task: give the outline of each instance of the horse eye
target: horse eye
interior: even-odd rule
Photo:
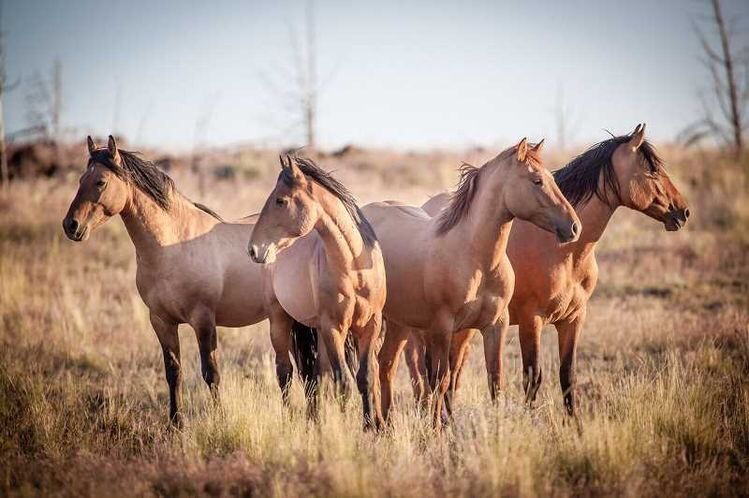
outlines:
[[[96,186],[100,188],[104,187],[106,184],[107,183],[103,180],[99,180],[96,182]]]
[[[286,204],[286,200],[284,198],[278,197],[276,200],[276,205],[281,206],[285,205]]]
[[[533,181],[534,184],[539,186],[543,184],[543,180],[540,178],[535,178]]]

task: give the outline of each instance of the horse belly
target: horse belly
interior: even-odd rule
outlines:
[[[223,293],[216,307],[216,319],[217,325],[229,327],[240,327],[258,323],[267,317],[264,302],[265,298],[263,281],[264,277],[261,266],[246,259],[239,265],[230,266],[224,279]]]

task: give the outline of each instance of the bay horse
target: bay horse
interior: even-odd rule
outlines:
[[[254,262],[266,265],[265,301],[270,314],[271,337],[276,356],[278,381],[283,391],[291,376],[291,365],[288,354],[283,354],[291,348],[289,330],[292,319],[314,329],[322,340],[330,362],[337,392],[345,397],[350,390],[349,372],[346,366],[344,344],[350,330],[358,343],[359,369],[356,376],[357,386],[362,398],[365,429],[382,427],[378,363],[375,346],[381,331],[383,309],[386,296],[385,268],[382,253],[374,232],[347,188],[309,159],[287,156],[281,159],[281,170],[275,187],[267,198],[251,236],[247,250]]]
[[[645,139],[645,124],[638,125],[630,134],[614,137],[596,144],[554,173],[559,188],[579,214],[583,227],[579,240],[574,243],[561,245],[547,233],[530,223],[519,221],[511,228],[507,252],[517,278],[515,291],[509,305],[511,325],[518,324],[523,366],[523,384],[528,403],[534,402],[542,377],[539,356],[541,332],[545,324],[553,323],[558,333],[560,364],[559,376],[566,412],[571,415],[576,413],[575,374],[577,346],[587,312],[588,302],[596,286],[598,273],[595,249],[615,210],[621,206],[640,212],[662,223],[667,231],[676,231],[683,227],[690,215],[687,201],[672,182],[652,144]],[[423,402],[425,395],[423,385],[427,375],[424,363],[424,342],[417,334],[409,339],[406,356],[417,402]],[[453,336],[451,366],[454,372],[451,382],[451,391],[457,389],[473,330],[465,330]],[[435,217],[450,204],[448,194],[441,194],[429,200],[422,208]]]
[[[178,192],[171,178],[155,166],[135,153],[119,149],[113,137],[109,135],[107,147],[98,148],[88,136],[89,161],[85,171],[80,178],[78,190],[63,221],[64,233],[73,241],[85,241],[94,230],[116,215],[120,215],[135,247],[137,264],[136,285],[141,298],[148,308],[150,321],[162,348],[170,399],[169,418],[174,427],[183,427],[181,383],[182,377],[178,324],[187,323],[194,329],[199,346],[202,376],[217,401],[220,378],[218,365],[216,326],[239,327],[257,323],[268,317],[264,299],[264,282],[262,266],[248,263],[245,249],[248,233],[255,220],[251,216],[236,223],[225,222],[215,213],[201,204],[194,203]],[[305,331],[296,324],[297,336],[303,338]]]
[[[549,172],[542,167],[540,156],[541,144],[532,146],[524,139],[479,168],[463,165],[459,186],[451,198],[449,207],[439,217],[431,218],[422,209],[393,202],[380,202],[367,205],[362,210],[372,224],[382,245],[387,273],[388,298],[384,311],[387,322],[387,330],[380,354],[383,413],[387,421],[392,399],[392,385],[398,358],[405,344],[410,327],[424,329],[430,361],[429,374],[434,393],[433,425],[439,433],[442,423],[442,410],[449,372],[450,343],[453,333],[466,328],[477,328],[483,331],[489,375],[489,385],[493,396],[498,385],[500,343],[509,322],[507,308],[514,286],[514,274],[505,250],[513,218],[526,219],[555,235],[561,243],[577,240],[580,223],[573,209],[559,190]],[[451,411],[448,398],[447,411]]]

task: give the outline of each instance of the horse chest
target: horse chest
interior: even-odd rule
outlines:
[[[591,264],[576,268],[572,268],[571,271],[565,273],[567,277],[563,285],[559,286],[549,299],[546,311],[547,320],[552,323],[569,319],[579,314],[579,312],[587,306],[587,303],[595,287],[597,279],[597,269],[594,259]]]

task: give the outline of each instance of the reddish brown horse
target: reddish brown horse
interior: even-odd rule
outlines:
[[[511,324],[518,324],[524,373],[523,382],[528,402],[534,400],[542,379],[539,357],[541,332],[544,324],[553,323],[558,331],[560,362],[560,382],[568,414],[576,413],[575,370],[577,345],[586,315],[588,301],[596,286],[598,271],[595,249],[615,210],[622,206],[638,211],[662,223],[667,231],[676,231],[685,224],[689,216],[687,202],[672,182],[654,148],[645,138],[645,125],[638,125],[632,133],[612,138],[595,145],[555,173],[555,179],[561,190],[580,215],[583,229],[578,241],[561,245],[553,235],[523,220],[517,220],[511,229],[507,251],[516,275],[515,291],[509,306]],[[422,388],[426,374],[423,360],[424,348],[417,334],[412,334],[406,354],[417,398],[424,396]],[[451,391],[456,390],[473,330],[463,330],[453,338],[451,361],[452,374]],[[433,216],[449,203],[447,194],[440,194],[426,203],[422,208]]]
[[[381,241],[387,275],[388,297],[384,312],[388,322],[384,342],[379,356],[382,368],[383,415],[386,419],[392,399],[392,384],[397,360],[406,343],[410,327],[424,329],[430,355],[430,384],[434,387],[433,422],[436,429],[441,430],[442,409],[450,379],[450,344],[454,333],[468,327],[483,330],[489,386],[493,396],[499,386],[500,338],[504,335],[509,319],[507,308],[514,287],[514,273],[505,251],[510,228],[515,218],[527,220],[552,234],[561,243],[576,241],[579,234],[579,219],[556,185],[550,173],[543,168],[540,157],[541,145],[531,146],[525,138],[479,168],[464,166],[461,181],[446,210],[439,217],[431,218],[421,209],[394,202],[373,203],[362,208]],[[449,398],[445,408],[450,412]]]

